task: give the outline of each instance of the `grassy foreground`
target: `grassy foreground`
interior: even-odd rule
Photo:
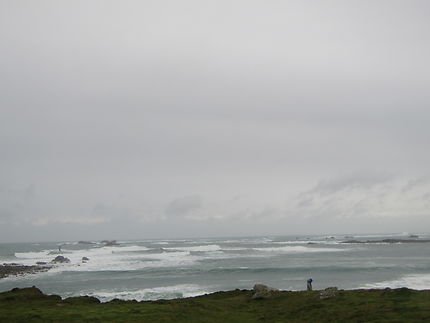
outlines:
[[[38,289],[34,288],[15,289],[0,294],[0,322],[265,322],[424,322],[430,322],[430,291],[419,291],[407,289],[365,290],[339,291],[337,295],[326,299],[321,299],[318,291],[280,292],[273,298],[256,300],[251,298],[252,291],[240,290],[221,292],[190,298],[141,302],[116,300],[106,303],[99,303],[98,299],[90,297],[78,297],[62,300],[59,296],[42,294]]]

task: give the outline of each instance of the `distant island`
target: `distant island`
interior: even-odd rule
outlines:
[[[420,239],[383,239],[381,240],[365,240],[367,241],[359,240],[350,240],[344,241],[341,243],[429,243],[430,241],[430,240]]]

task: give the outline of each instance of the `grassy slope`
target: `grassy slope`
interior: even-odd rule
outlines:
[[[166,301],[136,302],[115,301],[100,304],[97,299],[86,297],[71,298],[62,301],[59,296],[47,296],[42,294],[35,287],[26,289],[18,289],[0,294],[0,322],[260,322],[264,321],[273,322],[430,322],[430,291],[416,291],[408,289],[340,291],[338,296],[326,299],[319,299],[319,292],[282,292],[272,299],[258,300],[251,300],[251,291],[238,291],[221,292],[198,297]]]

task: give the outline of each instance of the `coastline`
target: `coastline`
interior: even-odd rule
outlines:
[[[36,285],[46,292],[66,297],[87,295],[99,298],[101,302],[107,302],[115,298],[126,300],[152,300],[194,296],[236,288],[245,289],[257,281],[286,290],[299,291],[305,289],[307,277],[315,279],[314,288],[318,289],[333,285],[348,290],[354,289],[393,288],[406,287],[419,290],[430,287],[430,264],[423,241],[429,239],[430,235],[420,235],[418,239],[403,238],[395,241],[409,240],[414,243],[367,243],[347,245],[344,240],[357,238],[364,242],[370,239],[377,242],[385,240],[388,236],[368,236],[309,237],[259,237],[245,240],[237,238],[207,240],[167,241],[162,240],[146,241],[120,241],[121,245],[113,246],[93,245],[80,241],[62,245],[62,254],[71,261],[53,262],[61,255],[57,247],[59,242],[40,244],[5,245],[3,249],[4,274],[0,282],[0,291]],[[44,265],[53,267],[43,269]]]
[[[45,264],[41,265],[24,265],[16,263],[4,263],[0,265],[0,279],[5,278],[11,276],[17,276],[33,274],[41,272],[45,272],[51,269],[53,267],[50,265]]]
[[[168,300],[146,301],[127,301],[115,299],[103,304],[96,298],[87,296],[64,298],[57,295],[45,295],[35,287],[21,289],[15,288],[9,291],[0,293],[0,321],[17,322],[34,322],[57,321],[75,322],[90,321],[117,322],[204,322],[317,322],[409,322],[428,321],[430,317],[430,290],[417,291],[405,288],[389,289],[338,290],[331,288],[334,293],[322,294],[328,291],[278,291],[269,297],[255,299],[253,290],[240,290],[222,291],[195,297]]]

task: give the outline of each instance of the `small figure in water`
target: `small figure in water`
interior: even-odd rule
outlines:
[[[59,245],[58,247],[60,254],[62,251],[61,250],[61,246],[63,245]]]
[[[311,278],[310,277],[307,281],[307,289],[308,291],[312,291],[312,285],[313,279]]]

